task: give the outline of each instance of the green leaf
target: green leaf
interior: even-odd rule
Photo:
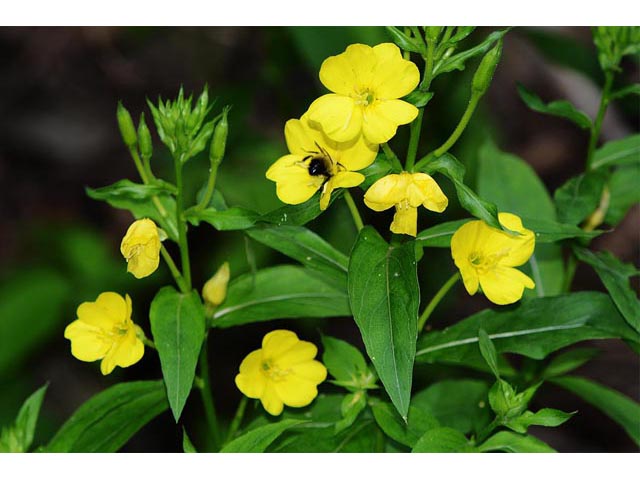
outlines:
[[[513,419],[511,419],[504,425],[519,433],[526,433],[529,426],[533,425],[551,427],[559,426],[571,418],[576,412],[568,413],[556,409],[548,408],[544,408],[534,413],[530,411],[526,411],[519,416]]]
[[[478,451],[461,432],[448,427],[440,427],[429,430],[418,440],[411,453],[472,453]]]
[[[577,108],[569,102],[565,100],[552,101],[546,104],[536,95],[525,88],[522,84],[518,83],[517,87],[520,97],[529,108],[537,112],[565,118],[571,121],[582,129],[590,129],[592,124],[591,118],[585,113]]]
[[[480,329],[478,333],[478,339],[480,351],[482,356],[496,378],[500,380],[500,374],[498,366],[498,357],[497,352],[493,343],[488,335],[484,329]]]
[[[240,230],[245,230],[254,226],[260,215],[248,209],[238,207],[234,207],[223,210],[217,210],[211,207],[201,210],[188,210],[185,212],[186,218],[192,224],[197,226],[201,221],[211,224],[217,231]]]
[[[464,166],[454,157],[448,153],[425,164],[420,170],[426,173],[431,174],[437,172],[441,173],[450,179],[454,184],[460,204],[463,208],[476,217],[484,221],[494,228],[503,229],[497,218],[498,211],[496,205],[485,201],[479,197],[468,187],[463,183],[463,179],[465,172]]]
[[[433,92],[424,91],[417,89],[419,90],[415,90],[405,97],[403,100],[410,103],[418,108],[424,108],[429,102],[433,98],[434,94]]]
[[[608,187],[610,195],[609,204],[605,218],[605,222],[610,225],[614,226],[622,221],[631,207],[640,201],[640,190],[638,187],[638,178],[640,178],[640,164],[633,164],[619,167],[614,170],[609,180]]]
[[[367,226],[361,230],[352,251],[349,267],[348,281],[349,299],[355,321],[359,328],[367,351],[386,390],[401,416],[406,419],[409,406],[417,330],[418,307],[420,294],[416,270],[415,247],[413,242],[407,242],[399,246],[389,246],[373,227]]]
[[[168,408],[163,381],[137,381],[117,384],[99,393],[80,406],[55,435],[46,448],[47,452],[63,453],[68,452],[95,452],[110,453],[118,451],[139,429]]]
[[[319,202],[320,193],[316,193],[310,200],[298,205],[287,205],[265,214],[260,217],[260,221],[278,225],[293,225],[302,226],[318,217],[322,213]],[[330,205],[338,198],[342,196],[342,192],[340,191],[333,194],[330,201]]]
[[[186,431],[183,426],[183,452],[186,453],[198,453],[195,447],[188,436]]]
[[[314,232],[304,227],[298,226],[277,226],[265,225],[251,229],[246,232],[251,238],[276,250],[296,260],[311,269],[320,271],[337,276],[345,282],[348,265],[348,257],[336,249]]]
[[[377,423],[387,436],[400,443],[411,448],[423,436],[425,432],[440,426],[438,421],[428,412],[412,407],[409,408],[409,414],[406,422],[399,416],[394,406],[389,403],[383,402],[375,402],[372,406],[372,412]]]
[[[13,426],[7,428],[3,428],[0,437],[0,453],[23,453],[28,452],[32,444],[41,406],[48,386],[48,384],[42,387],[28,397],[23,403],[18,413]]]
[[[72,310],[66,308],[66,304],[71,288],[68,278],[52,270],[42,269],[22,270],[9,278],[5,277],[0,288],[0,378],[8,371],[14,371],[34,352],[56,332],[62,332],[65,323],[69,323],[74,319]],[[63,319],[65,315],[69,315],[67,321]]]
[[[361,390],[347,395],[344,398],[341,407],[342,419],[335,424],[334,430],[337,435],[351,426],[356,420],[360,414],[367,406],[367,397],[366,392]]]
[[[205,329],[205,313],[197,293],[193,291],[188,294],[178,293],[173,287],[165,286],[157,293],[150,306],[150,320],[153,339],[159,355],[168,398],[175,420],[178,421],[191,390],[200,351],[204,339]]]
[[[616,100],[624,97],[631,94],[636,95],[640,95],[640,84],[636,83],[636,84],[629,85],[618,90],[612,93],[609,98],[611,100]]]
[[[416,360],[420,362],[440,362],[467,365],[481,370],[486,369],[477,345],[478,339],[477,333],[480,328],[485,330],[493,342],[498,353],[515,353],[536,359],[543,359],[549,354],[563,347],[582,341],[591,339],[620,338],[638,341],[638,334],[631,329],[620,315],[608,295],[597,292],[577,292],[567,295],[553,297],[533,298],[509,309],[485,310],[463,320],[443,331],[433,332],[422,336],[418,344]]]
[[[435,383],[413,396],[411,406],[430,413],[443,427],[450,427],[463,433],[469,433],[473,430],[477,431],[482,424],[488,421],[488,415],[489,411],[487,401],[488,386],[485,382],[478,380],[463,379],[459,380],[446,380]]]
[[[592,266],[605,286],[616,306],[627,322],[636,332],[640,332],[640,302],[634,290],[630,285],[629,278],[639,274],[633,265],[623,263],[609,252],[592,252],[588,249],[576,247],[573,251],[578,259]]]
[[[229,285],[226,299],[213,315],[212,326],[222,328],[261,321],[283,318],[316,317],[317,318],[350,316],[349,304],[345,286],[336,282],[334,278],[328,278],[322,274],[303,267],[288,265],[282,265],[257,271],[255,275],[248,273],[233,280]]]
[[[555,207],[546,188],[531,166],[517,156],[501,151],[490,141],[486,141],[480,150],[478,160],[478,194],[488,201],[495,203],[499,211],[512,213],[521,217],[525,227],[537,233],[536,227],[555,228],[557,222]],[[539,236],[536,235],[536,248],[527,265],[523,267],[524,273],[534,278],[535,290],[525,292],[525,296],[546,296],[560,294],[563,286],[564,266],[561,248],[556,245],[543,245],[539,243]],[[580,228],[570,225],[575,230],[582,232]]]
[[[554,192],[554,197],[558,214],[558,218],[562,223],[577,224],[581,222],[585,219],[598,207],[600,200],[607,178],[607,173],[601,170],[597,170],[584,173],[572,178]]]
[[[467,219],[456,220],[442,223],[429,228],[420,232],[416,237],[415,242],[422,247],[431,247],[450,248],[451,240],[453,235],[461,226],[475,219],[471,218],[465,218]]]
[[[404,34],[401,30],[396,27],[392,26],[386,26],[385,28],[393,42],[397,44],[402,50],[415,53],[421,53],[422,49],[415,39],[408,36]]]
[[[499,40],[507,33],[509,29],[506,29],[493,32],[486,37],[484,41],[472,48],[446,58],[443,58],[434,65],[433,78],[443,73],[446,73],[455,70],[464,70],[466,61],[474,57],[485,53]]]
[[[595,348],[584,347],[580,348],[575,348],[557,355],[551,361],[547,366],[542,374],[542,378],[549,378],[566,374],[567,373],[580,367],[599,354],[600,351]]]
[[[640,134],[635,134],[622,139],[608,142],[595,151],[594,157],[590,167],[596,169],[617,165],[636,164],[640,163]]]
[[[535,437],[528,435],[521,435],[507,431],[502,431],[495,434],[489,438],[483,443],[477,447],[480,452],[499,451],[514,453],[555,453],[556,451],[548,445]]]
[[[323,336],[322,341],[324,349],[322,360],[328,371],[337,381],[335,383],[346,388],[351,391],[356,391],[368,387],[370,388],[375,386],[375,376],[366,365],[365,358],[359,350],[350,344],[342,340],[333,337]]]
[[[288,429],[306,423],[302,421],[291,419],[286,419],[278,422],[262,426],[248,432],[233,440],[222,449],[220,453],[262,453],[274,441],[283,433]]]
[[[388,174],[393,171],[393,167],[391,163],[383,153],[379,153],[373,163],[367,167],[358,172],[365,176],[365,180],[359,185],[360,188],[366,191],[371,185]]]
[[[89,197],[98,200],[105,201],[114,208],[129,210],[136,219],[145,218],[150,218],[163,228],[170,238],[177,241],[178,235],[177,224],[175,216],[176,207],[174,198],[170,196],[166,183],[159,183],[146,185],[136,184],[128,180],[122,180],[112,185],[96,189],[86,188],[86,192]]]
[[[571,376],[567,376],[550,379],[550,381],[570,391],[579,396],[588,403],[599,409],[625,429],[628,435],[640,446],[640,405],[625,395],[610,388],[584,378]]]

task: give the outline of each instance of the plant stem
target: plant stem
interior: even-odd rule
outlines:
[[[419,318],[418,323],[418,333],[422,330],[431,314],[442,299],[446,294],[452,287],[460,278],[460,273],[456,272],[455,274],[451,276],[434,296],[425,309]]]
[[[497,418],[496,418],[480,432],[479,433],[477,439],[475,440],[475,444],[478,445],[484,442],[495,429],[496,427],[500,425],[500,423]]]
[[[347,205],[349,209],[355,225],[358,231],[359,232],[364,226],[363,222],[356,205],[349,191],[346,188],[344,191],[344,197]]]
[[[241,425],[244,415],[245,411],[248,401],[248,397],[243,395],[239,403],[233,419],[231,423],[226,437],[225,444],[229,443],[233,438]]]
[[[392,163],[394,168],[397,170],[402,170],[402,166],[397,156],[389,146],[387,143],[382,143],[384,144],[381,144],[383,151],[388,160]]]
[[[434,155],[437,157],[441,156],[449,150],[456,142],[464,131],[472,116],[479,101],[481,96],[473,92],[466,109],[456,128],[444,144],[434,151]]]
[[[163,244],[160,251],[163,258],[175,280],[182,293],[188,293],[189,290],[186,285],[183,278],[169,253],[166,249]]]
[[[216,413],[211,389],[208,362],[208,342],[206,336],[201,349],[199,360],[199,364],[200,376],[202,383],[200,390],[205,412],[205,416],[211,433],[214,445],[216,449],[220,446],[221,437],[218,425]]]
[[[191,275],[189,255],[187,236],[187,228],[185,219],[183,214],[184,202],[184,198],[182,176],[182,163],[181,158],[174,159],[177,191],[176,200],[176,214],[178,233],[178,241],[180,249],[182,274],[188,291],[191,289]]]
[[[421,133],[424,110],[423,106],[419,111],[418,115],[415,120],[411,123],[410,130],[410,137],[405,166],[405,171],[412,171],[414,166]],[[419,89],[423,91],[428,91],[432,79],[432,75],[434,55],[434,50],[435,46],[433,42],[428,42],[427,49],[426,64],[422,82],[421,83]]]
[[[587,160],[587,168],[590,168],[592,163],[596,145],[599,138],[602,125],[610,99],[610,93],[613,82],[614,76],[613,72],[608,69],[605,73],[605,82],[602,93],[598,112],[594,123],[591,129],[590,136]]]
[[[217,169],[218,171],[217,164],[215,168],[211,167],[210,168],[209,176],[206,190],[200,202],[195,209],[201,210],[207,207],[212,197],[214,191],[217,175]]]

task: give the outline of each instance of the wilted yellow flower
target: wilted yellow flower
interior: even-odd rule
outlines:
[[[326,209],[329,203],[332,191],[337,188],[347,188],[359,185],[365,179],[364,175],[354,172],[370,165],[375,159],[379,147],[370,145],[361,137],[347,143],[339,143],[331,140],[319,130],[311,127],[307,116],[303,115],[300,120],[292,119],[285,124],[285,137],[290,154],[280,158],[266,171],[266,178],[276,182],[278,198],[285,203],[292,204],[303,203],[313,196],[316,191],[322,187],[320,206],[322,210]]]
[[[413,91],[419,83],[420,75],[418,68],[413,62],[403,59],[400,49],[392,43],[384,43],[372,47],[361,44],[354,44],[347,47],[346,51],[338,55],[327,58],[323,63],[320,70],[320,81],[333,93],[324,95],[313,102],[308,111],[311,121],[320,124],[327,136],[336,141],[350,141],[362,133],[367,141],[376,144],[385,143],[394,136],[398,126],[412,122],[418,114],[418,109],[413,105],[398,99]]]
[[[438,185],[432,177],[424,173],[413,173],[403,172],[399,174],[390,174],[376,181],[367,191],[364,197],[365,204],[374,211],[383,211],[395,206],[396,212],[390,230],[395,233],[404,233],[415,237],[417,232],[417,207],[422,205],[429,210],[440,213],[444,211],[448,204],[448,200]]]
[[[115,292],[105,292],[100,294],[95,302],[84,302],[77,309],[77,319],[66,327],[64,337],[71,341],[71,351],[73,356],[82,361],[91,362],[101,360],[101,371],[104,376],[111,373],[116,366],[125,367],[131,366],[140,360],[144,353],[144,345],[141,339],[144,335],[141,330],[131,319],[132,307],[129,295],[124,298]]]
[[[217,271],[204,285],[202,291],[202,296],[206,305],[209,305],[215,308],[224,302],[227,291],[227,287],[230,276],[230,270],[228,262],[224,262],[222,266]]]
[[[535,285],[531,278],[515,268],[527,262],[533,253],[535,246],[535,236],[533,232],[523,227],[522,221],[518,216],[508,213],[499,213],[499,222],[509,230],[520,233],[520,235],[511,234],[492,227],[480,220],[468,222],[461,226],[452,237],[451,244],[452,257],[461,274],[466,289],[470,295],[475,294],[480,287],[488,299],[495,304],[504,305],[514,303],[522,297],[525,288],[533,289]]]
[[[326,379],[327,371],[323,364],[314,359],[317,353],[317,347],[312,343],[299,340],[296,334],[287,330],[276,330],[267,334],[263,339],[261,348],[250,353],[243,361],[240,366],[240,372],[235,378],[235,382],[240,391],[249,398],[259,399],[266,411],[272,415],[279,415],[283,409],[283,405],[294,407],[303,407],[311,403],[318,393],[317,386]]]
[[[131,272],[137,279],[142,278],[151,274],[158,268],[161,243],[159,231],[156,225],[152,220],[146,218],[135,221],[128,229],[121,243],[121,252],[127,262],[127,271]]]

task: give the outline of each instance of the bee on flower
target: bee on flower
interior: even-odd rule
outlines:
[[[535,246],[535,233],[525,228],[519,216],[509,213],[499,213],[498,217],[502,226],[518,234],[512,234],[490,226],[482,220],[471,221],[461,226],[454,234],[451,241],[451,251],[453,259],[461,274],[465,288],[470,295],[474,295],[480,287],[487,298],[492,302],[499,305],[511,304],[521,299],[525,288],[532,289],[536,287],[533,280],[515,267],[522,265],[527,262],[533,253]]]
[[[356,186],[363,182],[366,177],[355,171],[368,167],[375,159],[379,147],[367,143],[361,136],[346,143],[339,143],[328,138],[322,131],[312,127],[307,115],[303,115],[301,119],[290,119],[285,126],[285,137],[290,154],[281,157],[267,170],[266,177],[276,183],[277,197],[286,204],[300,204],[311,198],[318,190],[322,189],[320,204],[322,211],[328,207],[332,192],[337,188],[347,188]]]
[[[239,369],[239,373],[235,378],[235,382],[240,391],[249,398],[260,399],[265,410],[270,414],[276,416],[282,413],[284,405],[291,407],[303,407],[309,405],[318,394],[317,386],[327,378],[327,370],[323,364],[314,359],[317,354],[317,347],[312,343],[300,340],[295,333],[287,330],[276,330],[266,334],[262,341],[262,348],[251,352],[242,362]]]

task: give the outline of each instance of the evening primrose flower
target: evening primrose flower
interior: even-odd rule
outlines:
[[[91,362],[102,360],[100,367],[103,375],[111,373],[116,366],[127,367],[137,363],[142,357],[144,353],[144,345],[141,339],[145,337],[141,329],[131,320],[132,306],[129,294],[124,298],[119,294],[112,292],[104,292],[98,296],[95,302],[84,302],[77,309],[77,319],[66,327],[63,336],[71,341],[71,354],[80,361]]]
[[[523,227],[522,221],[518,216],[508,213],[499,213],[499,221],[504,227],[521,235],[516,235],[494,228],[480,220],[468,222],[461,226],[454,234],[451,241],[451,250],[453,259],[461,274],[467,292],[471,295],[475,294],[479,287],[490,301],[499,305],[511,304],[519,300],[522,296],[525,288],[533,289],[535,285],[531,278],[515,268],[527,262],[533,253],[535,246],[534,232]]]
[[[301,119],[290,119],[285,126],[285,137],[290,154],[280,158],[266,171],[266,178],[276,182],[276,190],[278,198],[285,203],[292,204],[303,203],[313,196],[316,191],[322,188],[320,206],[322,210],[326,209],[329,203],[332,191],[337,188],[347,188],[359,185],[366,178],[362,174],[354,172],[369,166],[375,159],[379,147],[368,144],[361,136],[347,143],[339,143],[329,139],[323,132],[312,127],[307,116],[303,115]]]
[[[317,353],[317,347],[312,343],[299,340],[295,333],[287,330],[276,330],[267,334],[263,339],[261,348],[250,353],[242,362],[240,366],[240,372],[235,378],[235,382],[240,391],[249,398],[259,399],[267,412],[274,416],[282,413],[284,404],[291,407],[303,407],[309,405],[318,394],[317,385],[326,379],[327,371],[323,364],[314,359]]]
[[[128,229],[121,243],[121,252],[127,262],[127,271],[131,272],[135,277],[139,279],[150,275],[158,268],[161,245],[159,230],[156,225],[152,220],[146,218],[135,221]]]
[[[320,125],[328,137],[339,142],[350,141],[362,133],[367,141],[374,144],[380,144],[386,142],[394,136],[398,126],[412,122],[418,114],[418,108],[399,99],[413,91],[419,83],[420,75],[418,68],[413,62],[403,59],[400,49],[392,43],[384,43],[372,47],[361,44],[354,44],[347,47],[346,51],[338,55],[327,58],[321,66],[319,77],[324,86],[334,93],[324,95],[313,102],[308,111],[311,121]]]
[[[438,185],[432,177],[424,173],[415,173],[403,172],[399,174],[390,174],[376,181],[366,192],[364,198],[365,204],[374,211],[383,211],[395,206],[396,211],[390,229],[393,233],[404,233],[415,237],[417,233],[417,207],[422,205],[429,210],[440,213],[444,211],[448,204],[448,200]]]

